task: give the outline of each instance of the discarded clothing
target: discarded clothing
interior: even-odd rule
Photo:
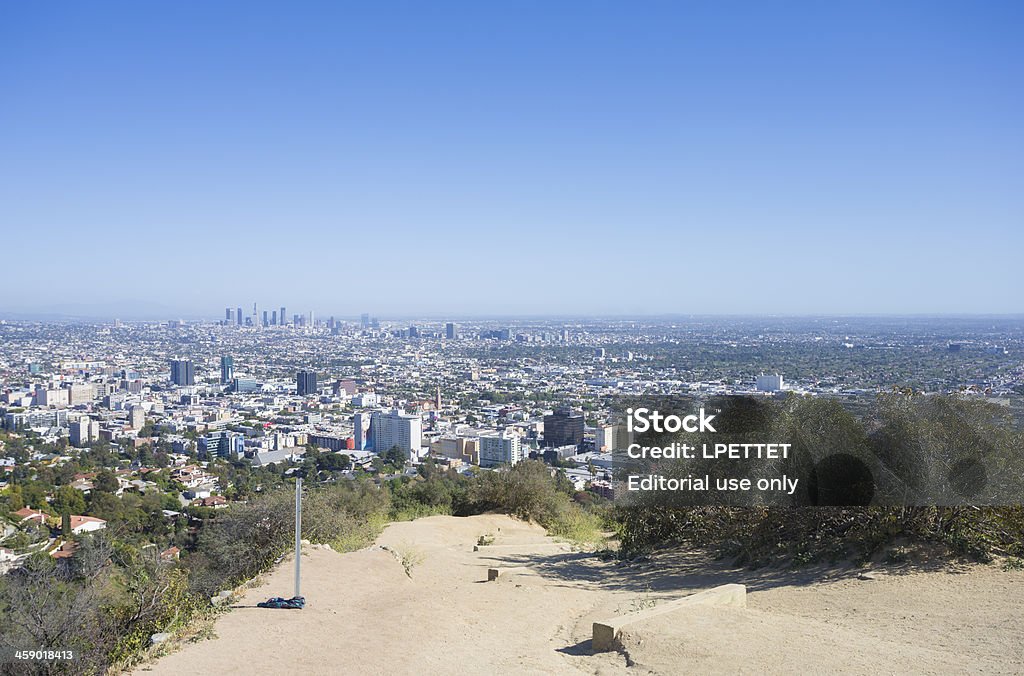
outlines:
[[[258,603],[258,607],[266,608],[300,609],[304,608],[305,600],[303,596],[297,596],[289,599],[278,597],[273,597],[266,601]]]

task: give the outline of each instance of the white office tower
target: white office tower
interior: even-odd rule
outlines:
[[[372,413],[371,420],[371,425],[374,448],[378,453],[384,453],[396,446],[405,451],[409,451],[411,456],[419,454],[422,444],[421,418],[417,415],[405,413],[402,409],[397,408],[386,412],[380,411]]]
[[[516,434],[507,432],[494,432],[482,433],[479,438],[479,454],[481,467],[491,467],[501,465],[513,465],[523,460],[523,454],[520,437]]]
[[[771,375],[762,374],[757,377],[756,384],[756,390],[764,392],[775,392],[783,390],[783,377],[777,374]]]
[[[355,413],[353,416],[353,430],[354,446],[355,450],[363,450],[367,449],[370,443],[371,415],[368,413]]]

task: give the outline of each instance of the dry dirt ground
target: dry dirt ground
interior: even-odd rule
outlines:
[[[541,528],[494,514],[466,518],[433,517],[390,525],[371,548],[348,554],[308,548],[302,559],[304,611],[255,608],[257,601],[292,594],[293,570],[289,559],[243,595],[230,612],[217,619],[212,638],[184,644],[177,651],[136,669],[136,674],[516,674],[843,673],[870,674],[1024,673],[1024,572],[1006,572],[995,566],[880,571],[875,580],[861,580],[852,568],[753,571],[727,568],[690,553],[661,553],[648,561],[620,564],[552,542]],[[698,608],[670,613],[632,625],[622,636],[623,650],[595,655],[590,650],[591,622],[650,607],[727,581],[747,584],[747,608]],[[528,570],[486,583],[488,566],[527,566]],[[479,536],[493,536],[493,545],[473,551]]]

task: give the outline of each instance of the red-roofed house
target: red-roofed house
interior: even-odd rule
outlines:
[[[224,497],[216,495],[202,498],[193,501],[193,505],[204,507],[211,507],[215,509],[227,507],[229,502]]]
[[[27,507],[16,511],[12,514],[18,521],[20,523],[27,521],[34,521],[41,525],[45,524],[48,517],[48,515],[41,511],[31,509]]]

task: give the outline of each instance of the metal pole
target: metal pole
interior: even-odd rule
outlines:
[[[301,500],[302,488],[302,477],[297,477],[296,482],[295,511],[295,592],[294,596],[300,596],[300,574],[301,552],[301,514],[302,504]]]

